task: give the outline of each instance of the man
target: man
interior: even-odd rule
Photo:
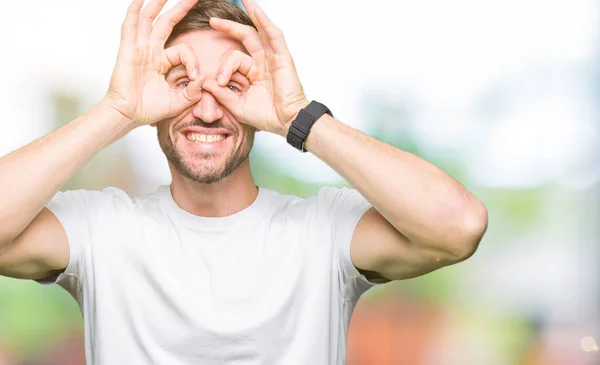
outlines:
[[[143,0],[133,0],[123,23],[121,45],[107,96],[89,111],[58,130],[0,159],[0,275],[60,284],[78,300],[84,320],[87,364],[345,364],[345,345],[351,312],[360,295],[376,283],[415,277],[471,257],[488,225],[485,206],[448,175],[420,158],[372,138],[337,121],[322,104],[307,101],[282,34],[253,0],[243,1],[248,14],[223,0],[184,0],[157,18],[167,0],[152,0],[143,8]],[[131,199],[121,190],[58,192],[62,185],[93,155],[128,132],[141,125],[155,125],[172,174],[172,184],[152,194]],[[251,176],[248,158],[256,130],[282,135],[293,147],[313,153],[345,177],[356,189],[323,187],[314,198],[302,199],[255,186]]]

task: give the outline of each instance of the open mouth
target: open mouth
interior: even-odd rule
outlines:
[[[224,128],[205,128],[196,126],[192,126],[183,129],[180,132],[187,141],[203,149],[211,148],[223,147],[232,135],[230,131]]]
[[[188,132],[184,134],[184,135],[187,140],[192,142],[199,143],[218,143],[223,141],[227,138],[227,134],[205,134],[193,132]]]

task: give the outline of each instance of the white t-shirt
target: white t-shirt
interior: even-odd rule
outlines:
[[[155,193],[131,199],[124,191],[114,188],[97,191],[78,190],[59,193],[46,205],[61,222],[67,234],[70,247],[70,261],[64,273],[43,283],[58,283],[78,301],[84,320],[87,365],[144,364],[172,365],[187,364],[275,364],[294,365],[345,364],[346,338],[351,314],[360,295],[373,285],[353,265],[350,258],[350,244],[355,226],[365,211],[372,205],[354,189],[322,187],[315,197],[304,199],[262,188],[251,206],[231,216],[220,218],[198,217],[183,210],[173,200],[168,186],[163,186]]]

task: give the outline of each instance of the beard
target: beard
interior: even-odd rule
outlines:
[[[242,144],[232,151],[225,157],[222,152],[212,153],[198,153],[194,154],[191,161],[187,161],[182,152],[174,144],[166,130],[163,134],[159,128],[158,133],[159,144],[169,163],[183,176],[195,182],[202,184],[213,184],[218,182],[230,175],[239,166],[248,158],[251,149],[252,135],[246,132],[246,138]],[[235,134],[234,135],[227,138],[234,138]]]

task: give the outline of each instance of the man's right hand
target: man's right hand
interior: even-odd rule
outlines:
[[[37,279],[53,275],[65,269],[69,263],[70,253],[69,239],[63,225],[45,205],[73,175],[98,152],[139,125],[155,123],[182,113],[200,100],[203,80],[198,77],[198,60],[189,46],[180,46],[164,49],[165,43],[175,26],[198,0],[180,0],[176,6],[158,18],[153,27],[153,22],[160,12],[167,0],[153,0],[142,10],[144,0],[133,0],[123,24],[121,45],[108,92],[101,102],[74,120],[55,131],[5,156],[0,157],[0,217],[0,275],[27,279]],[[186,87],[176,88],[167,83],[165,76],[170,69],[183,64],[191,81]]]
[[[174,27],[188,12],[198,0],[180,0],[178,4],[154,21],[168,0],[152,0],[142,9],[144,0],[133,0],[128,9],[121,31],[121,42],[116,65],[111,78],[109,90],[103,101],[116,110],[136,126],[154,124],[162,120],[176,116],[199,101],[202,95],[203,78],[199,76],[199,61],[189,45],[179,45],[165,49],[165,44]],[[186,87],[174,88],[167,83],[165,76],[172,68],[183,64],[190,80]]]

